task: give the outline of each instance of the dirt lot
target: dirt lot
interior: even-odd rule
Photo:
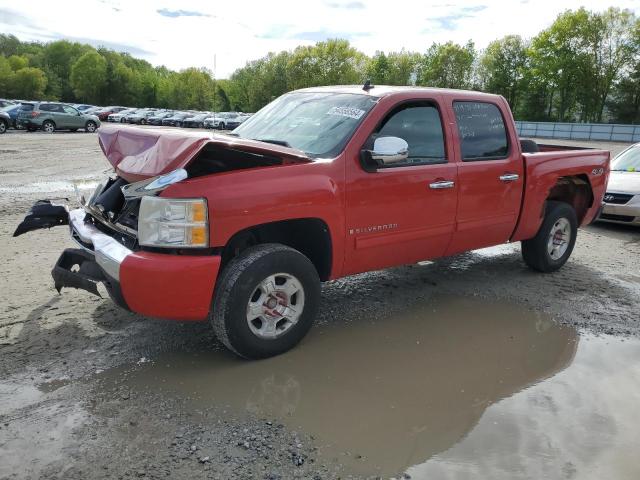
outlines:
[[[71,245],[65,227],[11,238],[15,226],[36,199],[74,196],[71,181],[88,190],[105,175],[108,166],[97,145],[97,135],[58,133],[52,135],[9,132],[0,138],[0,478],[261,478],[598,478],[640,479],[640,432],[637,427],[640,385],[640,231],[601,223],[581,230],[573,256],[561,271],[548,275],[534,274],[521,263],[519,245],[506,245],[441,260],[356,276],[323,285],[323,307],[318,323],[297,349],[279,357],[259,362],[240,361],[218,345],[208,325],[147,319],[118,309],[110,301],[72,290],[55,291],[49,273],[61,250]],[[624,144],[595,145],[620,152]]]

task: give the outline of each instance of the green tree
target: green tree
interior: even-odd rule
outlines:
[[[583,119],[589,121],[602,122],[605,105],[615,83],[619,79],[622,72],[629,67],[640,52],[640,44],[638,40],[640,27],[640,22],[631,11],[612,7],[601,13],[589,12],[588,17],[582,24],[577,33],[585,60],[584,64],[585,68],[579,86],[578,97],[583,107]]]
[[[28,67],[27,68],[23,68],[14,73],[11,79],[10,91],[13,97],[23,99],[38,99],[43,98],[47,82],[47,79],[44,72],[38,68]]]
[[[27,57],[16,55],[11,55],[8,59],[10,65],[12,70],[15,71],[19,70],[28,66],[29,66],[29,62]]]
[[[73,65],[71,69],[70,82],[76,97],[83,101],[91,103],[99,103],[101,93],[103,88],[106,83],[107,63],[105,59],[97,51],[88,51],[80,57]]]
[[[417,83],[421,85],[433,87],[448,88],[467,89],[472,87],[474,62],[476,54],[473,42],[469,41],[466,45],[462,46],[456,44],[452,42],[441,44],[433,43],[421,60],[418,70]]]
[[[0,97],[10,97],[10,90],[12,86],[12,78],[14,74],[9,61],[5,56],[0,56]]]
[[[518,101],[523,94],[528,59],[527,52],[527,46],[521,37],[516,35],[510,35],[490,43],[480,58],[479,65],[479,79],[481,88],[486,91],[504,96],[514,112],[518,106]]]

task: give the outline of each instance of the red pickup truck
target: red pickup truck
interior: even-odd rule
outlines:
[[[52,272],[56,288],[76,287],[98,294],[96,283],[102,282],[117,304],[146,316],[211,322],[220,340],[235,353],[249,359],[281,354],[296,345],[309,330],[319,307],[321,282],[361,272],[446,256],[503,243],[521,241],[524,262],[536,271],[551,272],[561,267],[571,255],[579,226],[590,223],[599,212],[609,172],[609,151],[546,146],[519,140],[508,104],[503,97],[467,91],[365,85],[361,87],[325,87],[294,91],[274,100],[229,135],[133,127],[103,127],[99,132],[100,145],[115,172],[75,211],[43,200],[35,204],[15,234],[67,223],[79,248],[64,250]]]

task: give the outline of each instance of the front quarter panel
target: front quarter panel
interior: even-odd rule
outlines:
[[[195,178],[171,186],[162,193],[162,197],[205,197],[208,203],[211,247],[224,247],[237,232],[256,226],[279,221],[308,218],[320,219],[328,225],[332,243],[332,264],[331,279],[340,275],[343,260],[344,218],[343,201],[344,168],[341,156],[333,160],[240,170]]]

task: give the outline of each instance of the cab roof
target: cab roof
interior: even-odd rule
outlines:
[[[398,86],[376,85],[372,86],[367,90],[363,89],[363,85],[345,85],[343,86],[329,86],[313,87],[296,90],[293,92],[309,92],[342,93],[368,95],[374,97],[381,98],[389,96],[402,95],[411,92],[426,94],[454,96],[460,98],[471,97],[475,99],[484,98],[488,100],[491,99],[495,100],[502,97],[498,95],[475,91],[467,90],[450,89],[429,87],[407,86]]]

